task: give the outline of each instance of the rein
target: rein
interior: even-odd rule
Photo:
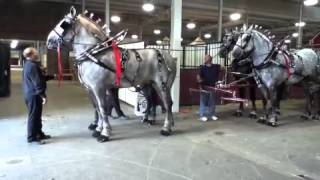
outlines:
[[[57,50],[57,59],[58,67],[57,65],[58,69],[58,87],[62,86],[61,85],[61,81],[63,81],[63,68],[62,63],[61,50],[61,46],[59,42]]]

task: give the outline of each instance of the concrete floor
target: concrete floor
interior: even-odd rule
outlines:
[[[93,112],[85,91],[75,84],[66,83],[59,89],[54,82],[49,84],[48,93],[49,101],[45,108],[43,119],[45,132],[53,136],[49,143],[42,146],[26,143],[26,111],[21,94],[21,84],[13,84],[11,98],[0,98],[0,179],[35,180],[86,180],[90,179],[97,180],[198,180],[286,180],[297,179],[320,180],[320,121],[303,121],[298,117],[303,108],[303,102],[291,100],[285,102],[282,108],[281,125],[277,128],[267,127],[245,117],[237,119],[231,116],[237,106],[231,104],[218,107],[219,120],[215,122],[201,122],[197,120],[196,110],[189,107],[183,109],[191,112],[175,114],[176,124],[173,135],[169,137],[162,137],[159,133],[162,121],[158,121],[157,125],[151,127],[140,123],[139,119],[134,117],[132,108],[123,105],[123,107],[132,118],[127,121],[112,120],[113,130],[112,141],[102,144],[98,143],[87,129],[88,124],[93,120]]]

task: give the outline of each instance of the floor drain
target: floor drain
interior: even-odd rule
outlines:
[[[24,160],[18,160],[20,159],[16,160],[12,160],[5,162],[8,164],[17,164],[22,162]]]
[[[299,177],[305,180],[316,180],[312,178],[305,175],[296,175]]]
[[[219,136],[222,136],[226,133],[219,131],[214,133]]]

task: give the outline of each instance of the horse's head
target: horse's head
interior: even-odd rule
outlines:
[[[244,59],[249,57],[251,53],[254,49],[254,43],[253,32],[252,25],[249,29],[245,30],[244,31],[238,38],[238,39],[234,47],[233,46],[232,54],[235,59]]]
[[[237,41],[239,34],[240,33],[236,30],[228,31],[226,29],[225,34],[222,40],[222,44],[220,49],[219,52],[219,56],[222,58],[226,58],[229,53],[233,48]]]
[[[76,9],[73,7],[71,7],[70,11],[55,27],[49,34],[47,40],[47,45],[48,49],[57,49],[58,46],[61,45],[65,46],[70,48],[71,43],[69,43],[73,40],[75,33],[75,23],[77,18],[76,13]]]
[[[58,45],[65,47],[69,50],[73,47],[76,54],[90,47],[95,45],[99,42],[106,40],[108,37],[103,29],[99,24],[101,20],[93,21],[93,13],[89,18],[84,14],[76,15],[76,9],[73,7],[71,7],[70,11],[55,27],[49,34],[47,40],[47,45],[49,49],[57,49]]]

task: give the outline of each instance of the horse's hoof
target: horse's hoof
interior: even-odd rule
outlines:
[[[304,120],[308,120],[312,118],[310,116],[306,114],[303,114],[299,117]]]
[[[96,126],[98,125],[94,124],[91,123],[88,127],[89,130],[93,131],[98,127]]]
[[[155,125],[156,121],[154,120],[149,120],[146,122],[150,125]]]
[[[146,118],[141,118],[141,123],[147,123],[149,120]]]
[[[100,135],[97,139],[97,141],[101,143],[109,141],[109,137],[108,136]]]
[[[278,125],[278,123],[276,122],[267,122],[267,125],[273,127],[277,127]]]
[[[258,123],[265,124],[266,122],[266,118],[264,117],[260,117],[257,121]]]
[[[238,111],[233,114],[233,115],[237,117],[242,117],[242,115],[243,115],[241,111]]]
[[[319,115],[313,115],[312,118],[312,120],[320,120],[320,119]]]
[[[171,135],[171,130],[162,130],[161,129],[160,134],[164,136],[168,136]]]
[[[94,130],[92,134],[92,137],[97,138],[101,136],[101,133],[98,131]]]
[[[251,112],[249,115],[249,118],[254,119],[258,118],[257,117],[257,114],[255,112]]]

